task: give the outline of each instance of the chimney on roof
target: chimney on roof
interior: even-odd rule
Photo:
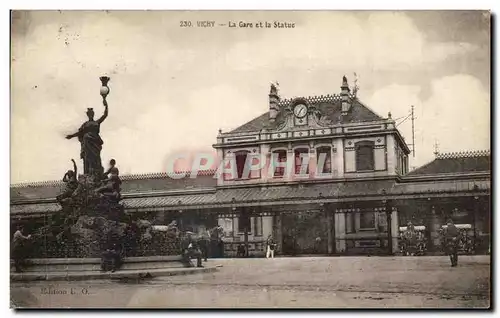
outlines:
[[[276,119],[277,115],[279,111],[279,107],[278,102],[279,104],[280,99],[277,88],[275,84],[271,84],[271,87],[269,95],[269,118],[270,122],[274,122]]]
[[[342,111],[342,115],[346,115],[349,112],[351,105],[349,98],[350,90],[346,76],[343,76],[342,86],[341,87],[341,91]]]

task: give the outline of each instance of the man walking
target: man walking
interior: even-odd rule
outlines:
[[[266,254],[266,258],[270,258],[268,257],[274,258],[274,252],[276,245],[276,244],[271,234],[270,234],[267,239],[266,243],[267,249]]]
[[[459,232],[458,230],[451,219],[449,219],[447,223],[447,226],[445,232],[445,241],[447,252],[447,253],[450,257],[451,265],[452,267],[456,267],[458,262],[458,248],[459,238],[458,240]]]

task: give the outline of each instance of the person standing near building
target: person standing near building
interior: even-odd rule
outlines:
[[[14,260],[15,270],[17,272],[21,272],[21,267],[26,257],[26,249],[25,242],[31,238],[31,235],[25,236],[23,234],[23,226],[18,226],[16,231],[13,236],[12,247],[12,255]]]
[[[449,219],[447,223],[447,225],[444,235],[445,233],[445,241],[447,252],[450,258],[451,264],[452,267],[456,267],[458,262],[458,254],[459,232],[458,230],[451,219]]]
[[[183,260],[186,264],[191,265],[191,261],[190,263],[191,258],[196,258],[197,262],[197,267],[203,267],[202,264],[202,254],[199,248],[197,240],[193,238],[192,232],[186,232],[181,244],[182,246],[182,250]]]
[[[271,234],[270,234],[267,239],[266,243],[267,249],[266,254],[266,258],[270,258],[268,257],[274,258],[274,253],[276,245],[276,244]]]

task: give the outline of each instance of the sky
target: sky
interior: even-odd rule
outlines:
[[[60,179],[71,166],[71,158],[76,159],[81,172],[80,145],[76,139],[66,140],[64,136],[77,130],[86,119],[85,110],[92,106],[98,118],[104,110],[99,92],[99,76],[110,75],[109,116],[101,126],[101,136],[104,141],[102,156],[103,164],[115,157],[121,174],[165,172],[167,159],[179,152],[211,151],[219,129],[229,131],[266,112],[269,108],[268,97],[270,82],[279,81],[281,98],[339,93],[343,74],[353,86],[353,73],[357,74],[360,100],[384,118],[390,111],[393,118],[406,118],[413,104],[415,111],[415,157],[410,156],[410,165],[418,167],[432,160],[436,141],[440,152],[486,150],[490,149],[490,15],[483,11],[329,11],[304,11],[300,12],[256,11],[197,12],[193,11],[15,11],[12,16],[11,41],[11,183]],[[295,28],[198,28],[196,22],[205,20],[220,23],[292,22]],[[411,143],[411,120],[406,120],[398,126],[407,143]],[[193,27],[181,27],[181,21],[191,21]]]

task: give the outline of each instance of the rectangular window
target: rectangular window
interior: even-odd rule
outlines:
[[[374,159],[374,146],[372,141],[364,141],[356,143],[356,171],[373,171],[375,166]]]
[[[245,215],[238,217],[238,232],[240,233],[244,233],[246,229],[246,231],[251,232],[251,221],[249,216],[243,216]]]
[[[248,152],[246,151],[237,152],[235,157],[236,165],[237,179],[245,179],[249,178],[249,172],[248,170],[247,175],[244,175],[245,169],[247,162]]]
[[[280,164],[281,165],[287,161],[287,154],[286,150],[278,150],[274,152],[273,151],[273,155],[272,160],[277,160]],[[274,171],[274,177],[279,178],[283,177],[285,174],[285,167],[273,167]]]
[[[308,163],[309,150],[304,148],[302,149],[296,149],[295,152],[295,163],[294,161],[295,167],[295,174],[299,175],[302,174],[309,174],[309,161]],[[305,171],[301,171],[303,162],[304,162],[304,166],[307,162],[307,165]]]
[[[364,211],[360,213],[360,229],[363,230],[375,229],[375,213],[371,211]]]
[[[318,174],[329,174],[332,172],[331,161],[331,148],[329,147],[321,147],[317,149],[317,159],[318,165],[317,163]]]

